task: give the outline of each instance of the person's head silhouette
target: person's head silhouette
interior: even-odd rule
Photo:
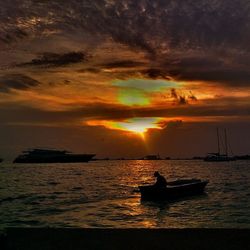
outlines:
[[[154,177],[156,177],[160,175],[158,171],[155,171],[154,173]]]

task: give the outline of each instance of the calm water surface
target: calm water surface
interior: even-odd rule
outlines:
[[[78,164],[13,164],[1,163],[0,168],[0,228],[9,226],[42,227],[48,226],[53,227],[86,227],[90,228],[97,227],[120,228],[180,228],[201,227],[208,228],[212,227],[229,228],[250,228],[250,161],[240,161],[221,163],[212,163],[200,161],[147,161],[140,160],[136,161],[100,161]],[[141,202],[139,193],[134,192],[138,185],[154,182],[153,173],[158,170],[170,180],[185,178],[197,178],[206,179],[210,181],[206,189],[207,194],[170,203]]]

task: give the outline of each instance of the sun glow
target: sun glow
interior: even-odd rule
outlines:
[[[114,127],[119,129],[128,131],[141,134],[146,132],[149,128],[159,128],[157,125],[158,118],[133,118],[123,122],[116,122],[114,123]]]
[[[151,99],[150,95],[152,95],[152,93],[158,93],[173,87],[177,88],[178,87],[176,83],[170,81],[162,80],[158,80],[138,79],[130,79],[126,80],[119,80],[113,81],[112,85],[118,87],[119,91],[118,92],[117,98],[120,104],[122,104],[130,106],[146,106],[150,105],[152,100]]]
[[[144,117],[140,118],[133,118],[123,121],[90,121],[86,124],[94,126],[101,125],[106,127],[110,129],[120,130],[134,133],[135,134],[139,135],[143,138],[148,129],[161,129],[160,120],[161,122],[162,118],[156,117]]]

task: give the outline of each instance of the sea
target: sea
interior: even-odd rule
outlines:
[[[224,228],[250,228],[250,161],[218,162],[206,162],[198,160],[110,160],[108,161],[93,161],[86,163],[62,164],[13,164],[4,162],[0,164],[0,230],[9,227],[59,227],[66,228],[70,227],[87,228]],[[169,180],[196,178],[209,181],[205,194],[169,202],[141,202],[138,185],[153,184],[155,180],[153,176],[154,171],[158,171]]]

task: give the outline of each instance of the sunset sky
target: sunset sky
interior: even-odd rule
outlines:
[[[24,149],[31,147],[47,147],[64,148],[77,152],[96,153],[98,157],[139,157],[148,154],[159,154],[163,156],[186,157],[205,154],[216,150],[216,127],[227,128],[232,150],[236,154],[250,154],[250,2],[243,0],[201,0],[197,1],[165,0],[64,0],[5,0],[0,3],[0,156],[13,157]]]

